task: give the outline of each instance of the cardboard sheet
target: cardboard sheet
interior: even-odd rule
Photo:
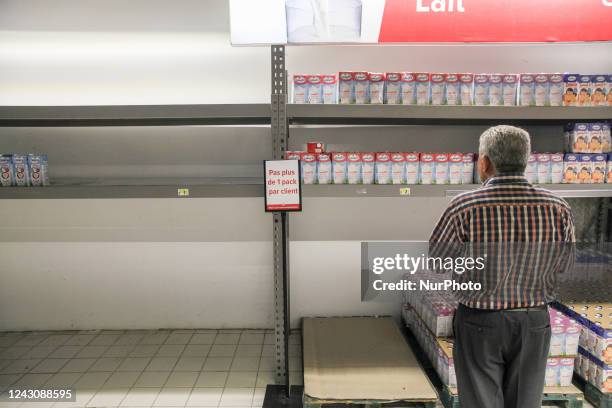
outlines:
[[[309,397],[325,400],[394,400],[423,401],[436,400],[437,396],[433,388],[393,319],[389,318],[353,317],[349,318],[305,318],[303,322],[304,376],[304,393]]]

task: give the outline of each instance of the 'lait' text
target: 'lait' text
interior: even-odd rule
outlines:
[[[463,0],[417,0],[416,5],[416,12],[432,12],[436,13],[441,12],[465,12],[465,9],[463,5]]]

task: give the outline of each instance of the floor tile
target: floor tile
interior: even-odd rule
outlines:
[[[177,363],[178,359],[177,357],[155,357],[151,359],[150,364],[146,367],[146,371],[171,371]]]
[[[205,357],[181,357],[178,361],[175,367],[174,366],[174,371],[201,371],[202,368],[205,361]]]
[[[89,369],[88,371],[93,372],[112,372],[116,370],[120,365],[122,363],[123,359],[119,357],[105,357],[97,360],[95,362]]]
[[[170,371],[150,371],[152,372],[144,371],[133,386],[136,387],[155,387],[162,388],[170,375]]]
[[[180,333],[174,332],[166,339],[165,344],[172,345],[184,345],[189,343],[191,338],[194,335],[191,333]]]
[[[5,348],[0,356],[0,358],[5,359],[16,359],[21,358],[32,349],[32,347],[26,346],[10,346],[12,347]]]
[[[141,344],[134,347],[133,348],[129,354],[130,356],[135,357],[151,357],[155,356],[158,351],[160,347],[159,345],[143,345]]]
[[[145,336],[141,334],[122,334],[113,345],[116,346],[120,346],[135,345],[139,343],[142,339]]]
[[[262,349],[262,357],[273,357],[275,354],[275,346],[273,345],[264,345]]]
[[[104,335],[120,335],[126,332],[124,331],[126,330],[102,330],[101,334]]]
[[[151,407],[155,401],[158,395],[162,388],[132,388],[125,397],[121,403],[121,407]]]
[[[168,388],[164,387],[161,391],[157,397],[153,406],[184,406],[189,398],[191,392],[191,388]]]
[[[112,388],[131,388],[135,383],[138,378],[142,374],[139,372],[114,372],[103,385],[102,387],[107,389]]]
[[[180,387],[189,387],[189,388],[193,387],[198,377],[198,372],[192,372],[176,371],[171,373],[164,387],[171,387],[169,388]]]
[[[73,386],[79,379],[83,374],[81,373],[60,373],[55,374],[45,383],[45,387],[69,388]]]
[[[161,332],[153,334],[145,335],[142,339],[140,343],[140,344],[151,345],[160,345],[164,343],[169,334],[168,332]]]
[[[235,352],[236,357],[260,357],[262,353],[262,346],[263,345],[260,344],[256,345],[239,345],[236,350],[236,354]]]
[[[262,357],[259,364],[259,370],[262,371],[268,371],[275,370],[275,361],[274,357]]]
[[[214,344],[238,344],[240,337],[240,333],[220,333],[216,336]]]
[[[256,381],[258,373],[255,371],[248,372],[238,371],[230,371],[226,384],[226,387],[233,388],[254,388],[256,384]]]
[[[275,372],[273,371],[258,371],[257,376],[256,387],[265,387],[269,384],[275,384]]]
[[[20,338],[6,337],[0,337],[0,347],[8,347],[13,345],[17,342],[18,342]]]
[[[23,337],[22,336],[19,340],[14,343],[15,346],[30,346],[30,347],[38,345],[48,337],[47,335],[41,335],[33,334],[31,335],[27,335]]]
[[[203,371],[229,371],[232,363],[232,357],[208,357],[205,362],[203,367]]]
[[[228,345],[216,344],[211,347],[211,348],[208,354],[209,357],[233,357],[236,351],[236,345]]]
[[[29,359],[42,359],[46,358],[53,352],[57,349],[57,346],[36,346],[31,349],[20,358]]]
[[[188,407],[192,406],[197,407],[217,407],[221,399],[223,392],[223,388],[194,388],[187,402]]]
[[[254,394],[252,402],[252,407],[262,407],[265,396],[266,388],[256,388],[254,392]]]
[[[218,332],[218,330],[214,329],[198,329],[197,328],[196,333],[217,334]]]
[[[3,369],[3,374],[16,374],[29,372],[31,370],[43,360],[40,359],[23,359],[19,360],[14,360],[14,362]]]
[[[108,348],[108,346],[99,346],[90,345],[86,346],[78,353],[76,357],[79,358],[98,358],[102,356]]]
[[[0,373],[1,373],[3,368],[8,366],[13,363],[13,360],[4,360],[0,359]]]
[[[226,387],[222,395],[221,400],[219,404],[220,407],[242,407],[251,406],[253,398],[254,392],[254,388],[228,388]]]
[[[85,346],[89,344],[96,336],[94,335],[87,335],[77,334],[72,337],[64,343],[64,345]]]
[[[53,408],[84,408],[87,404],[95,394],[98,391],[94,389],[78,389],[75,396],[77,401],[71,402],[58,402],[53,405]]]
[[[253,333],[248,331],[244,331],[241,335],[239,343],[240,344],[254,345],[263,344],[264,338],[264,334],[262,333]]]
[[[185,348],[185,345],[162,345],[159,349],[156,354],[157,356],[168,357],[172,357],[181,355],[181,354]]]
[[[233,362],[231,366],[231,371],[258,371],[259,367],[260,358],[254,357],[236,357]]]
[[[187,345],[184,350],[182,354],[183,357],[206,357],[210,351],[211,345]]]
[[[72,337],[74,336],[70,335],[51,335],[46,338],[46,339],[42,341],[39,345],[44,346],[59,346],[63,345]]]
[[[229,371],[211,371],[209,372],[201,372],[196,382],[195,387],[224,387],[226,383]]]
[[[121,346],[113,345],[106,350],[103,355],[105,357],[127,357],[132,353],[136,346],[129,345]],[[149,355],[133,355],[133,357],[145,357]]]
[[[0,387],[11,385],[20,379],[22,375],[20,374],[0,374]]]
[[[14,385],[18,387],[29,388],[39,388],[43,387],[46,382],[49,381],[53,374],[26,374],[20,378]]]
[[[96,362],[96,359],[70,359],[67,364],[63,366],[60,372],[70,372],[74,373],[85,372],[89,370],[92,365]],[[104,370],[107,371],[112,371],[110,370]]]
[[[87,404],[87,407],[114,407],[118,406],[128,393],[128,388],[117,388],[115,389],[105,389],[99,390]]]
[[[195,333],[190,340],[190,344],[213,344],[216,336],[216,333]]]
[[[76,354],[82,350],[83,346],[68,346],[64,345],[59,347],[48,356],[48,358],[72,358],[76,356]]]
[[[82,389],[97,389],[103,386],[103,385],[108,379],[112,373],[108,372],[97,372],[93,373],[85,373],[74,385],[75,388],[80,391]]]
[[[68,363],[69,359],[44,359],[29,372],[36,373],[57,373]]]
[[[120,336],[116,334],[100,334],[89,343],[89,345],[94,346],[109,346],[114,345],[114,344]]]
[[[150,363],[151,359],[150,357],[127,357],[123,361],[117,369],[117,371],[121,372],[126,371],[137,371],[142,372],[147,366]]]
[[[273,333],[266,333],[264,336],[264,344],[267,345],[274,345],[275,343],[275,334]]]

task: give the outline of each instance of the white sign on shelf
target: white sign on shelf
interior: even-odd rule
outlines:
[[[302,211],[300,175],[300,164],[299,160],[273,160],[271,161],[264,161],[265,189],[265,210],[268,212],[291,211]]]

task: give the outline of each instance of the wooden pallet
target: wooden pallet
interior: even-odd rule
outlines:
[[[303,408],[338,408],[342,407],[351,408],[355,407],[374,408],[388,408],[395,407],[418,408],[436,408],[436,400],[422,401],[410,401],[368,400],[322,400],[304,395],[303,400]]]
[[[590,403],[596,408],[612,408],[612,394],[608,393],[604,393],[591,384],[585,381],[576,374],[574,377],[574,383],[580,388],[584,391],[585,399]]]

